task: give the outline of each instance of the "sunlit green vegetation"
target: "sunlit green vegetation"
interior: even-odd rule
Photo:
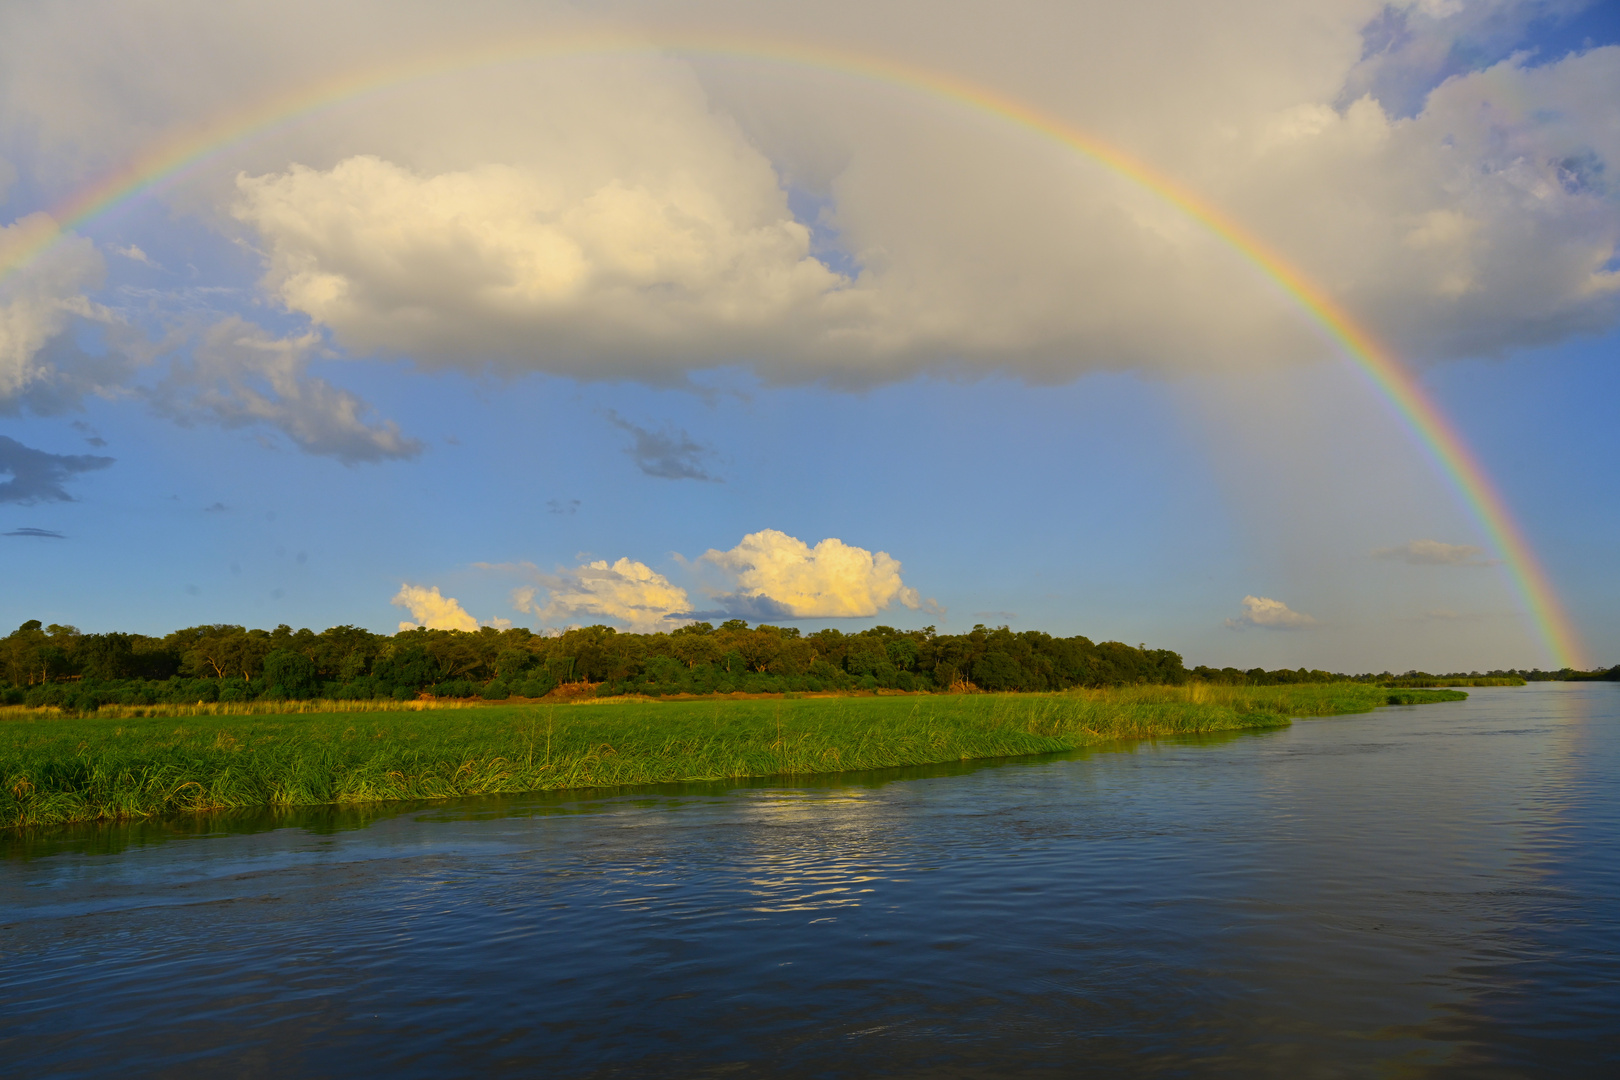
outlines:
[[[1190,684],[1042,694],[897,695],[655,702],[594,700],[578,705],[494,705],[464,709],[108,719],[16,713],[0,721],[0,826],[10,827],[249,807],[333,804],[865,769],[1060,751],[1095,742],[1286,725],[1290,718],[1362,712],[1386,703],[1457,700],[1467,696],[1454,691],[1390,691],[1366,684],[1319,684],[1254,688]]]
[[[538,699],[580,695],[665,697],[741,693],[807,693],[891,690],[914,692],[1050,692],[1081,688],[1202,683],[1250,687],[1359,681],[1387,685],[1463,684],[1459,680],[1537,678],[1620,678],[1620,670],[1555,673],[1496,671],[1435,676],[1416,671],[1349,676],[1322,670],[1185,667],[1181,656],[1169,650],[981,626],[959,635],[879,626],[855,633],[758,625],[732,619],[717,627],[699,622],[667,633],[635,634],[592,625],[549,637],[523,629],[462,631],[419,629],[386,636],[348,625],[317,632],[281,626],[269,631],[225,624],[194,626],[160,637],[118,633],[85,634],[70,626],[29,621],[0,641],[0,706],[49,707],[72,713],[130,714],[154,707],[239,706],[270,701],[330,700],[356,702]]]

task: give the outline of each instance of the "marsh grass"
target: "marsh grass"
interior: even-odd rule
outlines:
[[[239,716],[391,712],[418,712],[430,710],[478,708],[481,702],[458,699],[414,699],[402,701],[383,699],[352,701],[317,699],[301,701],[261,700],[242,702],[199,702],[195,704],[158,703],[147,705],[110,704],[101,706],[85,718],[94,719],[123,719],[157,717]],[[35,707],[19,706],[0,706],[0,722],[42,717],[56,718],[80,715],[52,706]]]
[[[1050,694],[946,695],[607,703],[587,707],[539,704],[440,709],[338,709],[129,718],[21,716],[0,719],[0,828],[257,807],[336,805],[674,781],[821,773],[1053,752],[1096,742],[1287,725],[1290,718],[1366,711],[1391,701],[1390,691],[1357,683],[1265,687],[1146,687]],[[1463,698],[1454,691],[1409,691],[1400,696],[1414,702]]]

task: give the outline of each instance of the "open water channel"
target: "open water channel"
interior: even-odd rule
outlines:
[[[1230,737],[1181,739],[977,765],[559,797],[524,797],[81,830],[0,841],[0,1059],[9,1075],[456,1076],[1062,1076],[1091,1073],[1180,1076],[1616,1076],[1620,1065],[1620,684],[1545,685],[1477,690],[1467,703],[1398,708]]]

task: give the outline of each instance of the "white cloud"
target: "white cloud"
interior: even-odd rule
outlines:
[[[389,350],[459,361],[464,355],[595,376],[700,366],[716,351],[733,356],[760,346],[815,311],[843,280],[809,255],[809,229],[793,220],[767,162],[733,139],[699,174],[579,176],[577,165],[562,175],[496,164],[427,176],[375,157],[353,157],[322,173],[298,166],[281,175],[241,179],[237,216],[255,227],[270,256],[266,284],[290,309],[306,314],[359,351]],[[703,131],[694,131],[688,154],[701,150]]]
[[[413,621],[400,622],[399,631],[408,631],[424,626],[430,629],[441,629],[471,631],[478,629],[479,622],[464,610],[456,599],[442,596],[437,586],[429,587],[405,583],[390,604],[408,609]]]
[[[623,557],[611,564],[602,559],[547,575],[531,564],[485,568],[515,570],[531,575],[549,594],[546,604],[537,603],[537,589],[526,585],[513,592],[513,606],[546,622],[600,620],[636,632],[653,632],[671,629],[689,620],[683,617],[691,608],[687,592],[644,564]]]
[[[306,368],[321,339],[316,333],[281,339],[242,319],[230,316],[209,328],[188,359],[177,359],[164,379],[149,394],[157,411],[184,424],[207,420],[228,428],[261,425],[277,428],[305,452],[333,457],[347,464],[415,456],[422,448],[418,441],[402,435],[394,422],[368,420],[369,406],[353,394],[307,373]]]
[[[150,258],[145,251],[135,244],[122,246],[115,245],[110,249],[117,254],[133,261],[138,262],[153,268],[161,269],[161,266]]]
[[[88,241],[75,239],[62,242],[32,261],[25,272],[0,276],[0,415],[26,407],[35,412],[57,412],[75,405],[87,394],[114,390],[127,376],[127,363],[117,353],[101,356],[87,354],[65,333],[77,318],[108,326],[116,338],[115,319],[105,308],[91,302],[85,292],[99,284],[104,270],[103,260]],[[0,228],[0,268],[8,265],[33,246],[38,236],[55,231],[55,223],[47,214],[35,213]]]
[[[1394,546],[1375,549],[1372,553],[1374,558],[1398,560],[1414,565],[1485,566],[1495,565],[1496,561],[1482,558],[1483,552],[1479,546],[1463,544],[1452,544],[1429,539],[1418,539]]]
[[[906,586],[901,579],[901,563],[885,552],[872,552],[829,537],[813,547],[778,530],[768,529],[746,535],[736,547],[724,552],[711,549],[697,560],[723,572],[728,586],[715,597],[724,607],[763,618],[866,617],[897,604],[913,610],[923,608],[936,613],[941,611],[933,600],[924,601],[916,589]]]
[[[1238,629],[1258,628],[1277,630],[1300,630],[1317,626],[1317,620],[1311,616],[1291,609],[1283,602],[1263,597],[1245,596],[1242,602],[1244,613],[1236,618],[1225,620],[1225,628]]]

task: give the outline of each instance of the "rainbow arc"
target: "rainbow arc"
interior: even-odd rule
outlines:
[[[1393,352],[1288,259],[1226,213],[1162,171],[1035,106],[962,78],[895,59],[822,46],[730,35],[666,33],[653,38],[584,34],[461,49],[389,63],[303,88],[157,142],[118,169],[74,193],[50,211],[50,220],[29,220],[0,255],[0,281],[28,266],[68,235],[119,206],[178,179],[228,149],[326,110],[402,84],[482,67],[569,57],[622,54],[683,55],[774,63],[835,73],[922,93],[995,118],[1066,147],[1154,195],[1196,221],[1284,291],[1362,372],[1429,454],[1491,540],[1557,666],[1582,667],[1578,635],[1518,523],[1476,456]]]

